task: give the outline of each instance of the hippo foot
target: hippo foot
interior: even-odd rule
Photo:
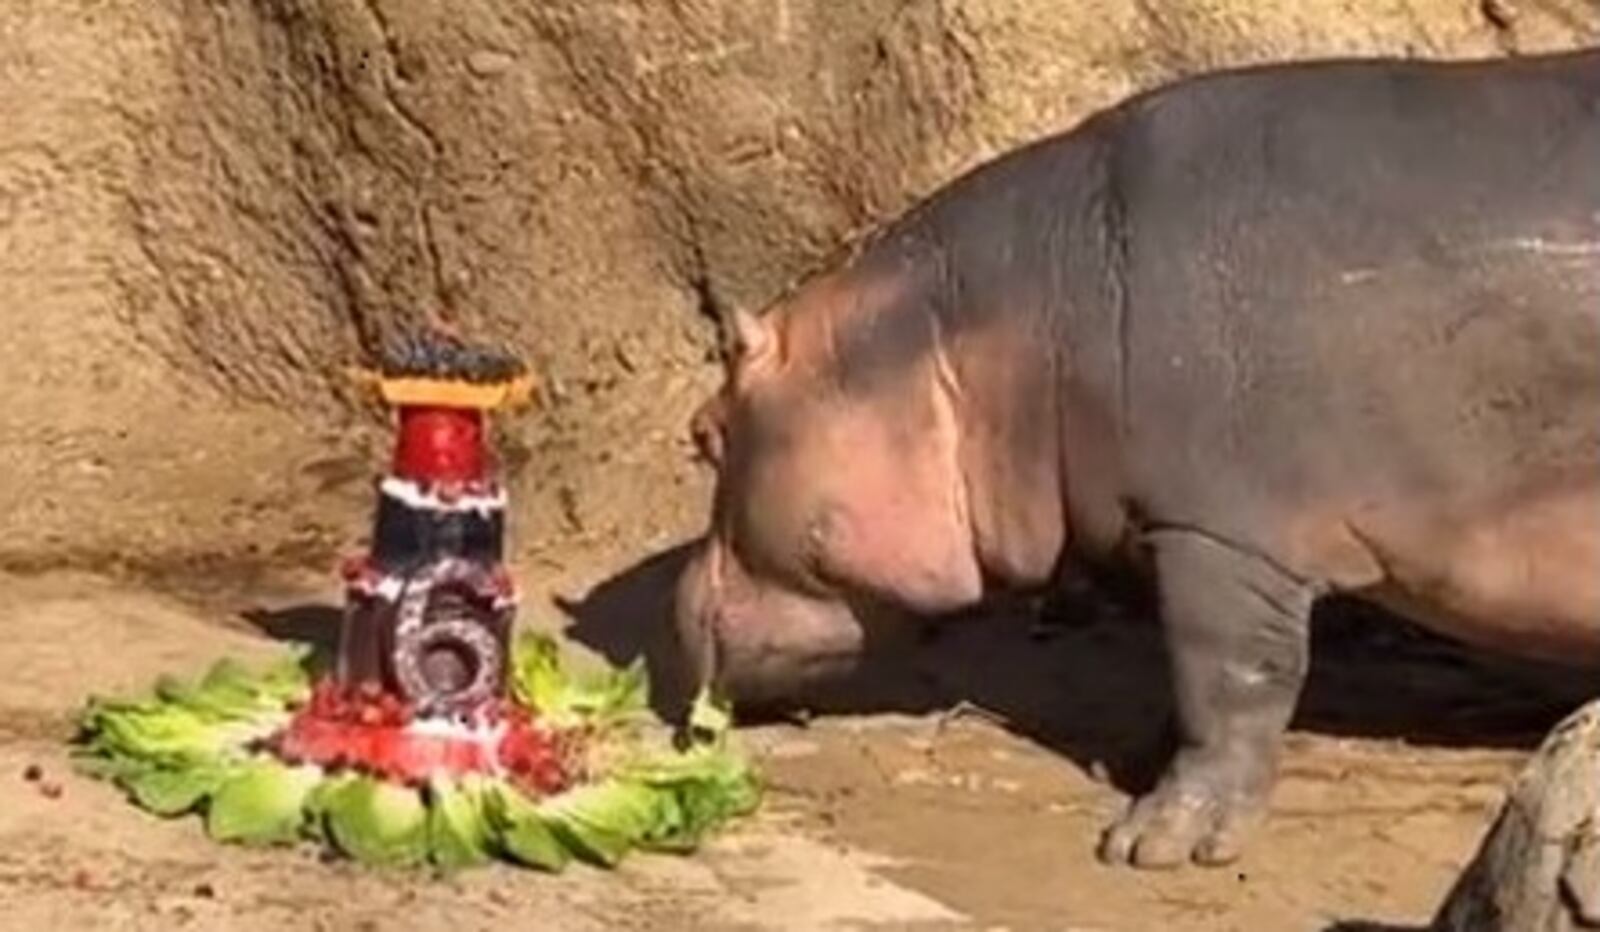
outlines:
[[[1153,791],[1139,799],[1126,814],[1105,832],[1097,854],[1101,862],[1147,869],[1172,869],[1191,861],[1202,866],[1225,866],[1240,858],[1246,837],[1265,814],[1264,800],[1257,794],[1244,794],[1227,789],[1238,784],[1219,773],[1192,772],[1181,776],[1171,774]]]

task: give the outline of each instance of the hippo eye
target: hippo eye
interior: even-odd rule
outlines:
[[[837,518],[834,506],[823,506],[806,524],[800,548],[800,567],[807,585],[815,594],[824,595],[831,592],[836,580],[832,571],[832,561],[828,558],[833,539]]]

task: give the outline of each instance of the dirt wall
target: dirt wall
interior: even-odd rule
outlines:
[[[782,0],[190,0],[12,0],[0,7],[0,302],[7,316],[0,345],[0,565],[121,562],[154,569],[236,561],[324,561],[360,532],[382,424],[350,397],[341,369],[398,324],[432,311],[517,342],[550,382],[549,404],[506,430],[519,504],[518,553],[530,569],[557,571],[575,550],[616,557],[663,543],[699,522],[705,485],[681,438],[684,415],[714,379],[715,319],[733,305],[759,306],[827,258],[847,239],[969,166],[1146,85],[1208,67],[1270,59],[1376,52],[1445,57],[1524,53],[1594,42],[1600,6],[1590,0],[1210,0],[1179,5],[1137,0],[880,0],[807,4]]]

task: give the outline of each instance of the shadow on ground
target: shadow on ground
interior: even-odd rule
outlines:
[[[820,714],[927,713],[974,705],[1019,735],[1063,755],[1084,771],[1103,773],[1125,794],[1147,789],[1166,757],[1167,685],[1161,635],[1146,605],[1122,588],[1109,593],[1080,587],[1040,604],[1011,604],[970,616],[926,623],[903,648],[870,658],[858,674],[801,698],[805,709]],[[1434,637],[1377,609],[1347,599],[1320,607],[1314,625],[1312,671],[1294,727],[1322,735],[1404,740],[1411,745],[1532,749],[1554,723],[1592,694],[1592,677],[1482,653]],[[664,716],[676,718],[686,697],[670,622],[673,588],[687,560],[687,548],[677,547],[651,556],[572,600],[557,600],[569,621],[565,634],[621,666],[643,657],[651,676],[653,706]],[[311,645],[324,656],[335,648],[341,612],[336,605],[306,604],[243,612],[246,621],[269,637]],[[1419,932],[1426,929],[1341,919],[1323,932]]]
[[[1011,729],[1070,757],[1078,766],[1100,768],[1126,793],[1147,787],[1166,749],[1163,743],[1169,710],[1164,657],[1158,629],[1144,607],[1121,592],[1115,601],[1080,592],[1043,607],[1008,606],[965,618],[928,622],[913,644],[865,663],[859,673],[802,698],[806,710],[823,714],[926,713],[969,703],[999,718]],[[1376,608],[1346,599],[1321,606],[1314,623],[1313,667],[1294,727],[1325,735],[1405,740],[1410,744],[1531,749],[1557,720],[1588,697],[1583,675],[1484,654],[1433,636]],[[677,547],[652,556],[561,607],[572,620],[566,634],[620,664],[644,656],[656,688],[655,706],[667,716],[682,708],[683,684],[675,660],[670,618],[673,585],[686,560],[686,548]]]
[[[330,667],[337,649],[342,612],[341,607],[320,603],[304,603],[276,609],[256,608],[244,610],[240,616],[250,625],[271,639],[307,646],[312,651],[308,661],[313,668],[326,669]]]
[[[601,654],[611,664],[622,665],[644,657],[651,685],[651,704],[658,714],[675,720],[687,706],[688,688],[676,656],[676,639],[670,624],[675,583],[689,557],[687,546],[678,546],[653,555],[595,587],[580,600],[557,598],[557,606],[571,621],[565,634]]]
[[[908,641],[868,657],[855,675],[816,689],[796,702],[807,713],[840,715],[883,713],[925,714],[968,705],[979,708],[1017,733],[1065,755],[1080,767],[1105,773],[1123,793],[1147,789],[1165,755],[1169,708],[1164,655],[1159,632],[1146,607],[1121,586],[1111,599],[1081,587],[1040,606],[1015,604],[921,625]],[[1489,655],[1434,637],[1381,611],[1353,601],[1333,601],[1319,609],[1314,625],[1312,670],[1294,727],[1323,735],[1403,740],[1414,745],[1532,749],[1557,720],[1593,694],[1583,675]],[[652,682],[652,704],[661,716],[677,718],[687,698],[670,623],[673,586],[687,559],[686,547],[675,547],[649,557],[597,586],[580,599],[558,601],[570,621],[566,634],[620,666],[643,656]],[[243,612],[246,621],[271,638],[309,644],[325,659],[336,647],[340,609],[323,603]]]

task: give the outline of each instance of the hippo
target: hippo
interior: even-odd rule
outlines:
[[[708,529],[694,540],[676,591],[675,631],[693,679],[737,704],[774,702],[861,663],[881,618],[949,616],[1006,594],[1046,591],[1063,566],[1128,567],[1146,582],[1169,660],[1176,745],[1158,780],[1107,827],[1096,847],[1104,863],[1150,869],[1234,863],[1266,816],[1284,737],[1308,670],[1310,612],[1334,594],[1368,601],[1450,639],[1534,659],[1600,665],[1600,49],[1514,58],[1432,61],[1369,57],[1258,64],[1194,75],[1133,94],[1061,132],[995,156],[920,200],[760,310],[732,310],[723,384],[695,413],[690,430],[715,474]]]

